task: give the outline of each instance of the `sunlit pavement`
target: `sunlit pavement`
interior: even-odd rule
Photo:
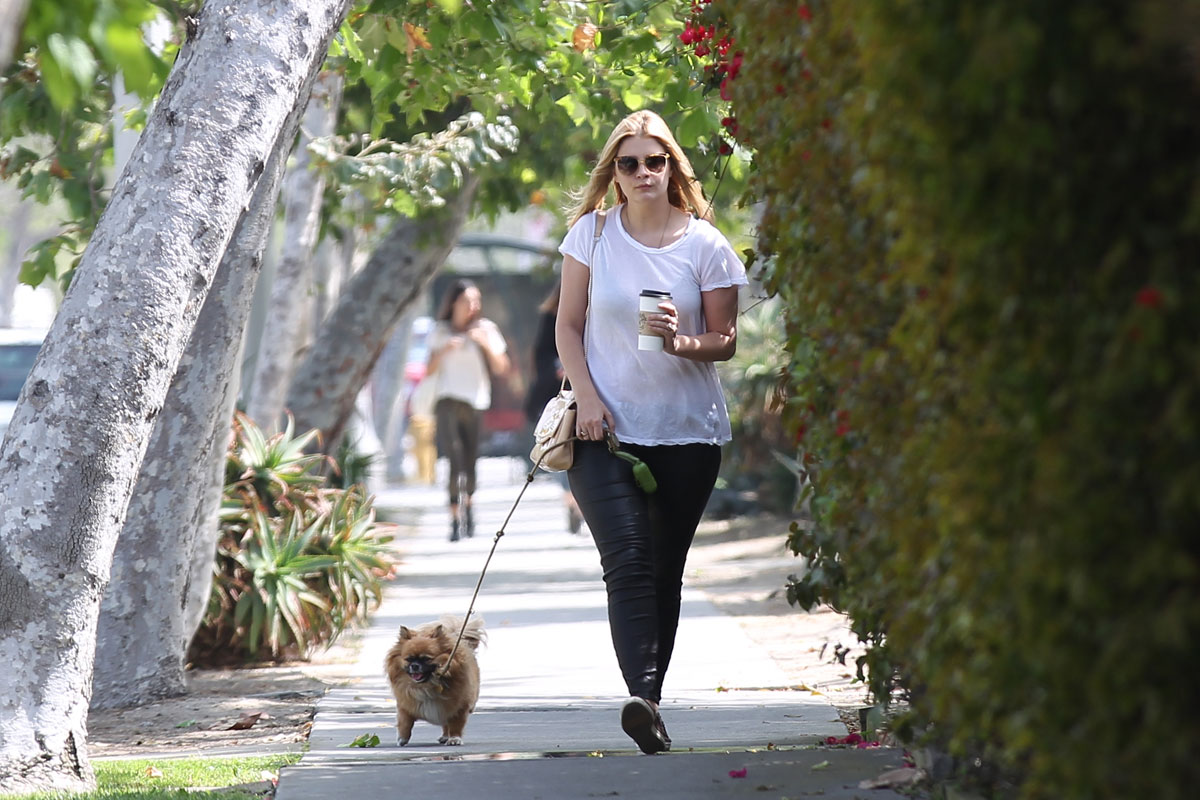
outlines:
[[[464,615],[497,533],[525,481],[519,462],[486,458],[480,465],[475,537],[451,543],[443,488],[403,486],[378,493],[378,506],[418,525],[398,546],[402,563],[363,641],[353,686],[333,690],[320,702],[305,758],[281,774],[276,799],[418,797],[503,799],[762,797],[901,797],[889,790],[860,790],[859,782],[902,764],[900,752],[885,748],[856,750],[818,746],[825,738],[846,733],[833,707],[812,693],[776,690],[790,683],[773,661],[742,632],[735,619],[718,611],[700,592],[685,589],[677,643],[661,710],[674,742],[671,753],[642,756],[620,729],[617,712],[626,694],[612,650],[599,565],[590,537],[567,534],[559,484],[543,476],[530,484],[496,547],[474,610],[486,621],[490,641],[479,653],[483,691],[460,748],[437,745],[440,728],[419,721],[406,748],[395,746],[394,704],[381,667],[400,625],[420,624],[446,614]],[[379,737],[377,747],[347,747],[363,735]]]

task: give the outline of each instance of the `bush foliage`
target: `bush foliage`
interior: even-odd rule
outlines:
[[[780,376],[786,375],[788,361],[778,299],[770,298],[746,308],[739,316],[737,353],[730,360],[718,366],[727,401],[733,439],[724,449],[720,476],[730,489],[753,492],[762,507],[778,513],[787,513],[794,506],[797,495],[797,476],[790,458],[795,452],[794,442],[784,432],[781,416]]]
[[[1190,653],[1200,635],[1200,151],[1200,8],[1185,0],[1086,0],[905,3],[880,0],[717,0],[709,13],[726,15],[744,59],[731,91],[738,138],[756,152],[755,193],[767,203],[760,239],[768,285],[785,303],[794,394],[787,412],[810,470],[815,525],[790,536],[809,568],[790,590],[803,605],[825,600],[850,613],[857,633],[870,643],[871,685],[880,697],[899,687],[911,701],[911,722],[964,755],[980,755],[1014,777],[1017,795],[1040,798],[1185,797],[1200,783],[1200,762],[1192,756],[1198,693]]]
[[[207,613],[191,646],[189,657],[199,663],[243,662],[262,658],[264,648],[272,658],[305,657],[319,644],[329,645],[350,625],[366,621],[368,611],[381,600],[382,580],[391,572],[387,528],[376,523],[371,500],[358,485],[345,489],[328,487],[319,470],[331,459],[304,453],[317,431],[295,437],[290,421],[286,430],[268,439],[254,423],[239,413],[228,457],[213,585]]]

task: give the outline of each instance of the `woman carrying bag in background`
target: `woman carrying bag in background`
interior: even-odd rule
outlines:
[[[641,110],[624,118],[610,135],[572,216],[571,227],[559,250],[564,256],[556,335],[559,356],[575,393],[577,437],[568,481],[600,553],[608,597],[609,622],[616,653],[630,696],[621,709],[621,726],[645,754],[668,750],[671,742],[659,712],[663,683],[674,645],[686,556],[718,474],[721,445],[732,438],[724,398],[714,364],[735,354],[738,286],[746,284],[745,268],[725,237],[705,218],[710,215],[690,164],[665,122],[655,113]],[[649,465],[659,489],[650,495],[637,488],[631,464],[610,454],[606,434],[617,436],[623,449]],[[617,205],[605,213],[599,237],[593,237],[610,187],[616,190]],[[639,315],[639,294],[660,293]]]

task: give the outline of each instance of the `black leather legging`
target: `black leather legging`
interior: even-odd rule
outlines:
[[[440,451],[449,459],[449,474],[448,489],[450,505],[458,505],[461,493],[470,498],[476,490],[476,466],[480,439],[481,413],[469,404],[457,399],[443,397],[437,401],[435,408],[436,435]]]
[[[611,455],[602,443],[576,441],[574,464],[568,474],[570,485],[599,550],[608,597],[608,614],[615,651],[630,694],[659,703],[664,679],[672,654],[680,612],[682,580],[687,554],[716,479],[721,459],[720,446],[707,444],[657,446],[621,445],[623,449],[636,455],[649,466],[658,483],[658,491],[648,496],[635,485],[630,464]]]

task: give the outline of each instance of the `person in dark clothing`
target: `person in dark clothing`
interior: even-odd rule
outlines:
[[[724,235],[706,219],[711,215],[689,161],[662,117],[644,109],[628,116],[617,126],[601,152],[560,249],[563,256],[561,298],[556,326],[558,350],[577,402],[575,455],[568,479],[599,551],[608,598],[609,622],[617,658],[630,695],[621,708],[621,727],[647,755],[667,750],[671,743],[658,709],[679,623],[682,580],[687,553],[718,474],[722,445],[731,439],[731,429],[715,363],[730,358],[736,350],[738,287],[747,283],[744,266]],[[608,437],[618,437],[622,451],[643,461],[657,480],[657,492],[649,493],[639,486],[631,464],[609,452]],[[662,296],[655,312],[641,308],[641,297]],[[615,190],[617,204],[608,209],[607,196]]]

